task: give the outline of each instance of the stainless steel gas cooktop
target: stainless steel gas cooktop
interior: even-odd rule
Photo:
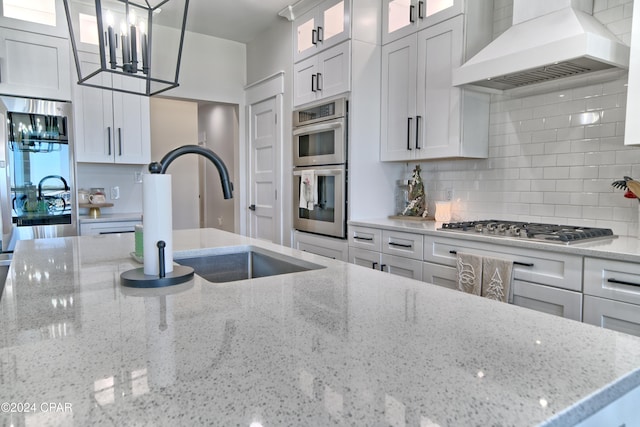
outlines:
[[[573,226],[551,224],[496,220],[482,220],[478,221],[469,221],[463,222],[443,223],[439,230],[495,237],[502,237],[524,239],[553,243],[567,244],[591,241],[598,239],[607,239],[616,238],[611,229]]]

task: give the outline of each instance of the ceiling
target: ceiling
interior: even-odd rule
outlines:
[[[190,31],[248,44],[268,28],[279,21],[283,21],[286,19],[278,16],[278,12],[294,2],[290,0],[190,0],[187,18],[187,29]]]

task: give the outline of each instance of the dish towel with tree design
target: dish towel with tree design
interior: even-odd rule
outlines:
[[[511,261],[497,258],[483,257],[482,266],[482,296],[491,299],[503,302],[510,302],[510,291],[513,269],[513,262]]]

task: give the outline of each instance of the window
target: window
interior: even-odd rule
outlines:
[[[51,26],[56,26],[56,19],[55,0],[2,0],[3,10],[3,16],[9,18],[17,19]]]

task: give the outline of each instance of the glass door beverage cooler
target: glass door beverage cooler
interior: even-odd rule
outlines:
[[[9,97],[0,97],[0,120],[4,125],[0,126],[0,175],[0,212],[2,219],[2,251],[12,251],[17,240],[67,236],[77,234],[77,210],[74,199],[75,185],[72,134],[71,103]]]

